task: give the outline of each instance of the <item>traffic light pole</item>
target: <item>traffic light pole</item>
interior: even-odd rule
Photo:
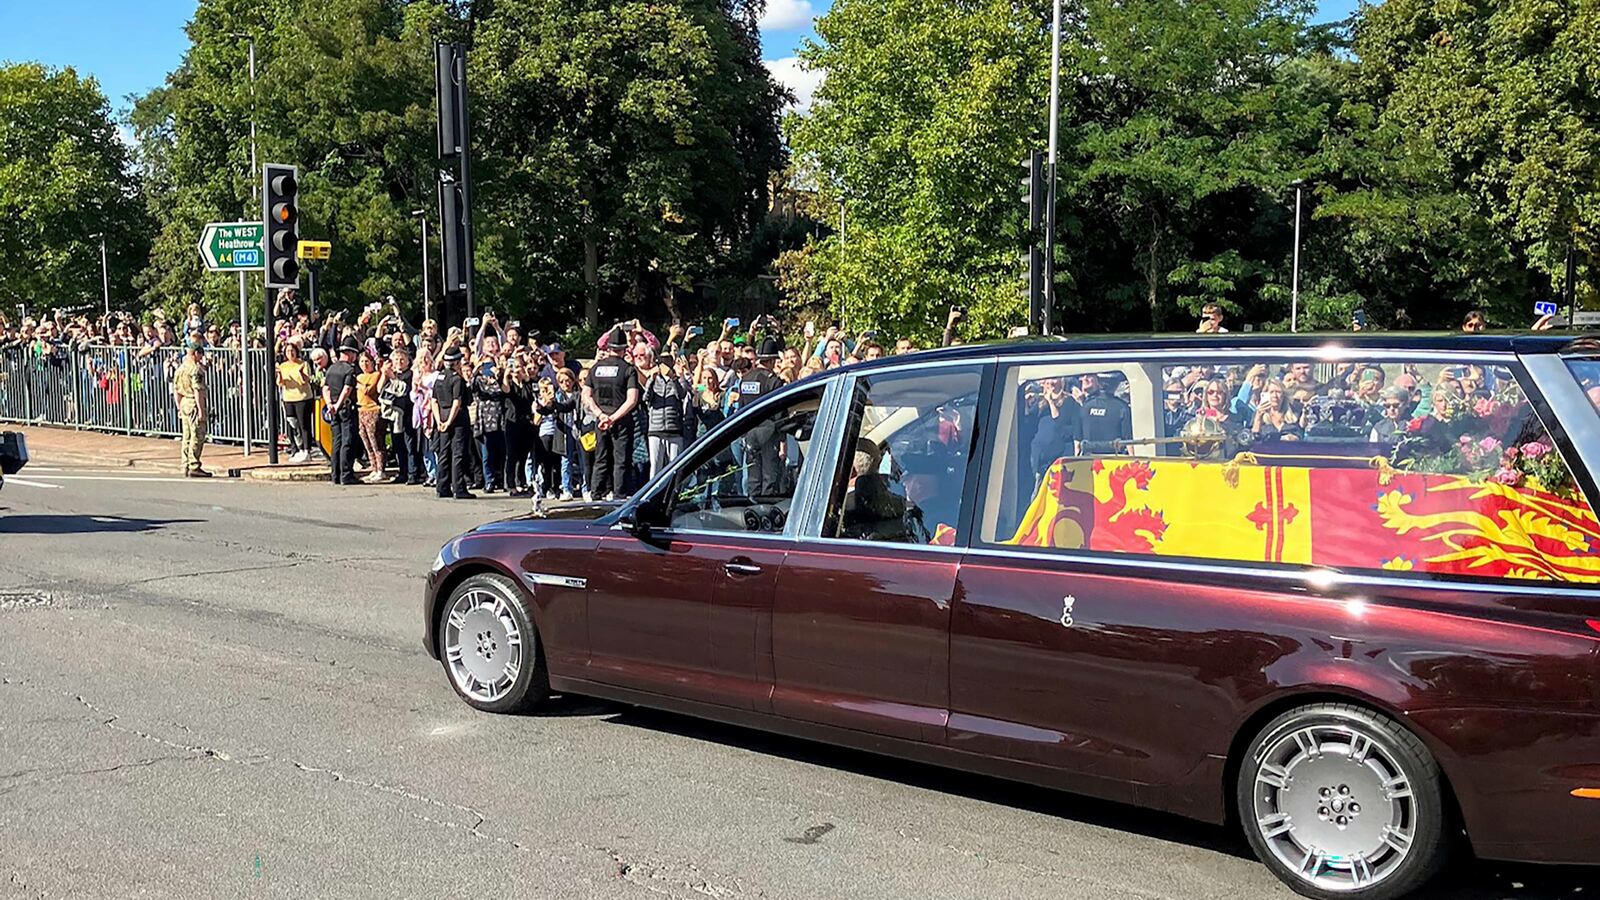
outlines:
[[[1060,64],[1061,0],[1054,0],[1052,23],[1051,78],[1049,101],[1048,146],[1046,204],[1044,228],[1044,280],[1042,324],[1042,334],[1053,334],[1053,323],[1055,292],[1055,259],[1057,152]]]
[[[457,75],[460,86],[460,118],[462,125],[462,144],[460,156],[460,185],[462,200],[462,225],[465,238],[466,314],[469,319],[475,316],[474,271],[474,234],[472,210],[470,168],[471,142],[471,130],[467,83],[466,56],[464,51],[457,58]]]
[[[268,425],[268,460],[270,465],[277,465],[279,461],[279,438],[280,434],[278,390],[276,380],[276,325],[274,289],[268,286],[265,290],[265,355],[267,366],[267,380],[264,392],[268,400],[266,412]],[[246,368],[248,368],[248,355],[246,351]]]

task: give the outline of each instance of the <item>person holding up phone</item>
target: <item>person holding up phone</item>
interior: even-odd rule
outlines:
[[[956,325],[966,317],[967,307],[963,305],[951,306],[943,333],[941,346],[952,346],[960,341],[956,333]]]

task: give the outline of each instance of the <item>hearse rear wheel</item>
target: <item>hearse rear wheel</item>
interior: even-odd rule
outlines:
[[[514,583],[501,575],[484,573],[471,576],[455,588],[445,605],[439,633],[441,660],[454,691],[471,706],[484,711],[499,713],[529,711],[549,697],[548,675],[535,626]]]
[[[1276,875],[1298,893],[1321,900],[1387,900],[1404,896],[1431,878],[1446,861],[1449,831],[1438,766],[1420,740],[1391,719],[1359,706],[1321,702],[1294,709],[1274,719],[1251,741],[1241,765],[1236,789],[1237,811],[1253,851]]]

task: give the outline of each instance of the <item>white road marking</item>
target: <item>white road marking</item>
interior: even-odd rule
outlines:
[[[61,488],[61,485],[38,482],[18,478],[14,476],[8,476],[3,483],[6,485],[12,485],[56,489]]]
[[[192,482],[200,480],[182,477],[142,476],[81,475],[49,475],[50,480],[110,481],[135,482]],[[220,483],[231,481],[226,478],[214,478],[210,480]]]

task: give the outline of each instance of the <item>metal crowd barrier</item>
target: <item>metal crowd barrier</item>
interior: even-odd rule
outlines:
[[[144,357],[132,347],[93,346],[56,355],[40,355],[30,347],[0,349],[0,421],[52,425],[154,437],[182,434],[171,384],[184,352],[178,348],[161,348]],[[265,350],[214,348],[208,351],[207,383],[210,403],[208,441],[244,444],[247,418],[250,443],[266,445],[269,425],[266,416],[270,399],[271,372]],[[250,395],[248,409],[243,393],[243,365],[250,365]]]

